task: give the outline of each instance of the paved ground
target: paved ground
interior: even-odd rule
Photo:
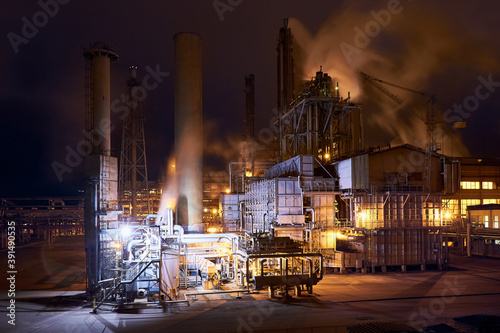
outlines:
[[[51,249],[43,242],[16,249],[16,326],[8,325],[9,303],[7,277],[6,273],[7,251],[0,251],[1,271],[0,280],[0,331],[33,332],[185,332],[346,332],[345,326],[378,322],[405,323],[417,329],[425,326],[443,323],[453,324],[453,318],[472,314],[491,315],[500,315],[498,303],[500,292],[500,259],[454,257],[449,271],[404,272],[365,274],[327,275],[315,288],[313,294],[290,300],[286,302],[276,299],[270,301],[265,293],[245,295],[240,300],[230,295],[218,295],[198,296],[198,301],[191,301],[189,306],[185,303],[171,304],[165,310],[152,308],[117,313],[103,309],[96,314],[90,314],[91,306],[87,304],[83,293],[85,257],[83,251],[83,237],[58,238]]]

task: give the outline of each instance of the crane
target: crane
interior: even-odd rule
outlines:
[[[435,107],[436,101],[436,96],[385,81],[363,72],[357,68],[357,74],[361,80],[370,84],[397,103],[405,107],[417,117],[425,123],[426,127],[426,144],[425,151],[426,149],[425,168],[425,177],[427,184],[427,188],[430,188],[431,166],[431,158],[432,154],[440,150],[436,141],[435,135],[436,121]],[[382,84],[388,85],[400,89],[405,90],[418,95],[428,97],[426,112],[425,117],[417,112],[403,100],[385,88]]]

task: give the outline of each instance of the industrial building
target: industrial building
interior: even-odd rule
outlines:
[[[496,210],[499,203],[500,193],[498,186],[500,182],[500,162],[496,159],[468,158],[458,158],[460,183],[459,189],[455,193],[443,196],[443,221],[446,226],[448,240],[458,247],[463,254],[500,257],[500,232]]]
[[[161,304],[179,301],[179,289],[202,285],[206,289],[219,289],[222,282],[230,281],[241,288],[227,292],[240,292],[268,288],[272,298],[277,290],[286,296],[293,287],[297,296],[305,289],[311,294],[313,286],[322,279],[324,267],[322,253],[305,251],[301,243],[289,237],[266,236],[264,224],[259,231],[244,233],[217,233],[224,229],[218,208],[220,190],[231,193],[233,172],[230,167],[229,177],[222,173],[206,173],[203,188],[202,157],[202,116],[201,37],[191,33],[181,33],[174,36],[175,72],[175,134],[176,146],[172,179],[167,179],[161,189],[149,186],[143,125],[145,114],[140,102],[134,99],[134,90],[140,88],[136,68],[132,67],[127,86],[127,94],[131,107],[124,121],[120,167],[117,157],[111,156],[109,119],[110,63],[119,60],[116,49],[104,43],[91,44],[84,51],[86,62],[86,126],[88,131],[97,133],[91,143],[92,148],[86,158],[85,205],[84,209],[87,267],[87,290],[94,298],[94,311],[104,304],[124,305],[138,302]],[[245,164],[253,165],[251,177],[258,175],[275,163],[260,163],[255,155],[248,155]],[[247,109],[252,108],[252,92],[247,88]],[[154,195],[162,196],[158,209],[154,211]],[[245,173],[242,178],[240,191],[246,186]],[[253,140],[253,133],[248,132],[247,141]],[[249,78],[248,88],[253,84]],[[239,180],[234,183],[238,189]]]
[[[136,68],[131,66],[126,86],[130,109],[124,120],[120,157],[111,155],[110,126],[110,67],[118,58],[117,49],[101,42],[88,45],[84,51],[86,66],[86,130],[92,134],[91,148],[85,160],[85,194],[83,216],[85,235],[87,290],[92,297],[95,312],[102,306],[161,305],[188,301],[184,289],[202,286],[206,293],[240,293],[266,289],[271,297],[301,296],[302,292],[311,293],[327,271],[343,273],[349,270],[367,273],[445,268],[450,246],[461,247],[471,254],[497,255],[499,202],[500,165],[489,161],[450,157],[440,154],[433,132],[435,126],[432,105],[427,114],[427,146],[422,148],[408,144],[392,147],[368,147],[365,142],[364,107],[353,102],[350,92],[341,91],[342,82],[335,82],[335,73],[324,73],[320,63],[310,80],[300,82],[295,77],[292,33],[286,19],[278,34],[277,57],[277,113],[274,139],[264,142],[255,137],[255,75],[245,77],[245,138],[240,161],[229,162],[225,171],[203,170],[202,39],[195,33],[179,33],[174,36],[175,100],[175,156],[170,178],[157,183],[148,179],[144,125],[147,112],[134,93],[141,87]],[[10,214],[15,210],[3,199],[2,214]],[[222,284],[233,284],[235,288],[222,290]],[[363,80],[375,81],[364,73]]]

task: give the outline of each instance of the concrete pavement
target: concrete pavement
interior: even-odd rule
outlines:
[[[474,258],[454,257],[448,271],[401,272],[368,274],[353,273],[344,275],[329,274],[315,287],[312,296],[304,292],[302,297],[284,301],[280,299],[269,300],[266,293],[245,295],[240,299],[227,295],[210,295],[198,297],[198,301],[190,301],[190,306],[184,303],[167,305],[166,309],[154,308],[116,312],[100,309],[97,314],[91,314],[91,304],[86,303],[84,295],[84,267],[83,238],[74,237],[70,239],[59,238],[51,249],[41,244],[18,249],[19,256],[18,261],[19,269],[16,282],[16,327],[8,324],[8,311],[9,299],[6,292],[2,291],[0,299],[0,329],[16,332],[142,332],[281,332],[347,332],[347,326],[377,322],[404,323],[418,330],[425,326],[443,323],[454,325],[453,318],[476,314],[500,316],[500,309],[497,305],[500,292],[500,260],[488,258]],[[6,276],[2,271],[2,290],[7,290]],[[0,260],[6,261],[5,255],[0,251]]]

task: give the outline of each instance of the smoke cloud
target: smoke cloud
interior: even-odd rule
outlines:
[[[242,161],[243,141],[243,137],[239,137],[235,134],[228,134],[223,139],[220,135],[220,130],[218,124],[214,121],[205,121],[203,130],[205,139],[204,140],[204,156],[210,160],[214,159],[223,160],[219,162],[225,163],[221,166],[226,168],[228,164],[233,161]]]
[[[341,96],[347,97],[347,92],[351,93],[353,101],[363,103],[366,144],[371,146],[408,143],[423,147],[426,143],[425,117],[427,97],[389,86],[383,86],[408,104],[410,108],[401,107],[378,90],[357,78],[356,68],[385,81],[434,95],[442,102],[436,105],[437,121],[444,123],[439,114],[472,91],[464,91],[461,96],[455,91],[464,87],[457,81],[470,82],[480,73],[490,73],[498,68],[493,55],[479,40],[464,39],[468,32],[450,15],[432,13],[432,9],[414,2],[401,2],[398,7],[391,7],[394,1],[358,5],[348,5],[331,16],[316,33],[312,33],[297,19],[290,19],[290,26],[294,35],[294,48],[298,49],[301,62],[296,64],[296,72],[305,74],[299,79],[309,79],[321,66],[334,80],[339,82]],[[443,144],[443,153],[458,156],[467,156],[468,152],[457,132],[451,129],[451,124],[438,124],[436,141]],[[456,81],[443,83],[443,75],[455,77]],[[452,75],[462,68],[469,69],[462,76]]]
[[[159,209],[159,215],[166,215],[167,209],[173,209],[174,211],[177,204],[178,192],[178,184],[176,174],[175,156],[171,156],[168,160],[168,162],[166,166],[166,170],[164,174],[162,193]]]

